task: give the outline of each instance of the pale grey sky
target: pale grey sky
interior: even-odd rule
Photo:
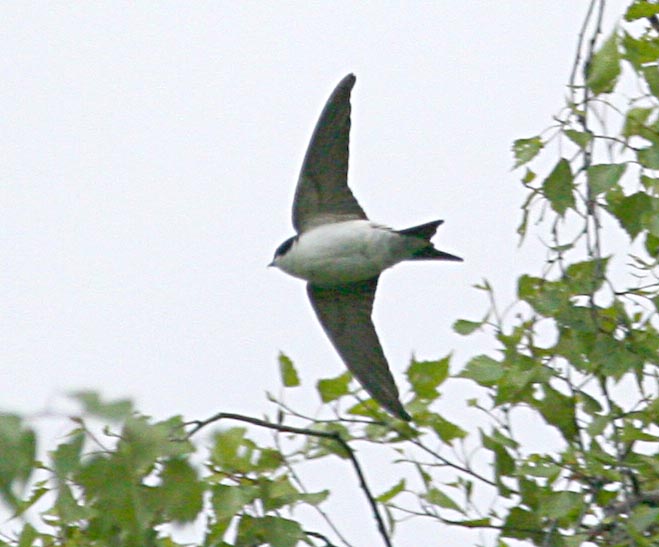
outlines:
[[[0,175],[0,252],[2,256],[0,343],[1,410],[31,412],[59,405],[57,397],[74,389],[97,389],[109,398],[131,397],[142,412],[163,418],[177,413],[195,419],[222,410],[258,415],[272,410],[263,393],[278,390],[277,354],[282,349],[295,361],[305,386],[292,398],[301,410],[312,413],[316,407],[315,380],[344,370],[312,313],[302,282],[265,267],[279,243],[292,234],[290,210],[298,170],[316,120],[332,88],[348,71],[356,74],[349,183],[370,218],[400,229],[439,217],[445,220],[435,241],[439,248],[465,257],[464,264],[402,264],[382,276],[374,316],[384,347],[406,399],[402,373],[413,353],[420,359],[440,358],[455,349],[454,367],[461,367],[469,356],[495,347],[487,337],[460,339],[449,327],[458,318],[479,318],[486,309],[485,297],[471,286],[487,277],[506,304],[514,293],[517,273],[539,269],[544,252],[532,243],[518,250],[516,232],[523,195],[509,154],[512,140],[542,131],[562,104],[586,2],[513,0],[498,2],[484,1],[388,2],[5,2],[0,5],[0,147],[3,151]],[[472,393],[464,383],[455,384],[466,391],[448,394],[440,411],[464,417],[462,401]],[[418,544],[410,532],[401,534],[401,546]],[[616,13],[625,2],[610,1],[609,13]],[[370,520],[364,537],[375,542]],[[357,524],[365,514],[350,510]]]

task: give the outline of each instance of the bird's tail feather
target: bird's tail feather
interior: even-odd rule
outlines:
[[[408,260],[437,260],[460,261],[464,260],[460,257],[435,249],[432,245],[430,245],[415,252]]]
[[[423,239],[428,241],[434,236],[439,225],[440,225],[445,221],[441,220],[437,220],[426,223],[406,229],[397,231],[402,235],[415,237]]]
[[[410,256],[408,260],[439,260],[460,261],[464,260],[457,256],[438,250],[430,243],[430,239],[434,236],[439,225],[443,224],[443,220],[436,220],[403,230],[397,232],[402,235],[421,239],[427,242],[427,246],[420,249]]]

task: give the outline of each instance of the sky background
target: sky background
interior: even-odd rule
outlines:
[[[487,336],[460,338],[450,328],[457,318],[479,319],[487,309],[486,297],[471,286],[487,278],[505,305],[513,299],[518,273],[540,271],[544,253],[533,237],[520,250],[515,232],[524,195],[512,166],[511,142],[541,132],[563,104],[580,26],[589,2],[511,0],[507,1],[375,2],[3,2],[0,6],[0,150],[0,233],[1,275],[0,411],[34,412],[64,407],[63,393],[93,388],[108,398],[130,397],[142,412],[162,419],[178,413],[192,420],[223,410],[257,416],[273,410],[263,393],[279,389],[277,354],[283,350],[297,365],[304,385],[292,399],[299,410],[313,414],[319,401],[314,388],[317,378],[338,375],[344,368],[313,315],[302,282],[267,266],[276,247],[293,233],[289,215],[298,172],[316,119],[335,84],[350,71],[357,75],[353,98],[349,185],[371,219],[400,229],[442,217],[436,246],[465,258],[465,262],[401,264],[381,277],[374,317],[383,345],[406,399],[402,372],[412,358],[437,359],[454,350],[453,367],[458,371],[470,356],[497,347]],[[465,419],[464,400],[474,394],[467,382],[456,382],[437,407],[444,415]],[[407,531],[399,545],[416,545],[419,538]],[[609,15],[619,13],[626,2],[609,1]],[[451,529],[442,545],[462,544]],[[370,523],[364,537],[375,542]],[[365,514],[348,507],[358,520]]]

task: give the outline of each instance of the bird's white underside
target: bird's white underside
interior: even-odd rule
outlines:
[[[403,236],[388,228],[363,219],[321,225],[299,235],[292,247],[285,254],[275,258],[273,265],[293,276],[304,279],[316,285],[332,286],[369,279],[378,275],[384,270],[408,258],[417,250],[428,244],[422,240]]]

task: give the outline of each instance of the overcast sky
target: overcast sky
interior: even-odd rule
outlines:
[[[349,183],[370,218],[399,229],[438,218],[446,220],[434,241],[440,249],[463,256],[464,263],[417,263],[400,265],[382,276],[373,318],[406,401],[402,372],[412,356],[432,360],[455,350],[454,366],[457,371],[469,356],[496,347],[487,337],[460,339],[450,328],[455,319],[482,317],[487,300],[471,286],[486,277],[508,304],[520,271],[539,272],[544,253],[532,242],[518,250],[515,232],[524,195],[512,166],[510,142],[543,130],[562,106],[579,30],[588,1],[447,1],[432,2],[3,2],[0,6],[0,177],[1,331],[0,358],[0,410],[29,412],[58,407],[60,395],[75,389],[96,389],[108,398],[131,397],[142,412],[162,418],[177,414],[196,419],[223,410],[258,416],[272,410],[263,393],[279,389],[277,354],[284,350],[296,363],[305,386],[293,400],[301,411],[314,413],[318,401],[314,386],[319,377],[337,375],[344,369],[312,313],[302,282],[266,266],[279,243],[291,235],[290,209],[299,168],[312,130],[329,93],[345,74],[355,72]],[[465,383],[455,383],[466,391],[447,395],[440,412],[457,415],[468,390]],[[619,12],[625,1],[608,1],[610,15]],[[418,538],[403,535],[400,545],[415,545]]]

